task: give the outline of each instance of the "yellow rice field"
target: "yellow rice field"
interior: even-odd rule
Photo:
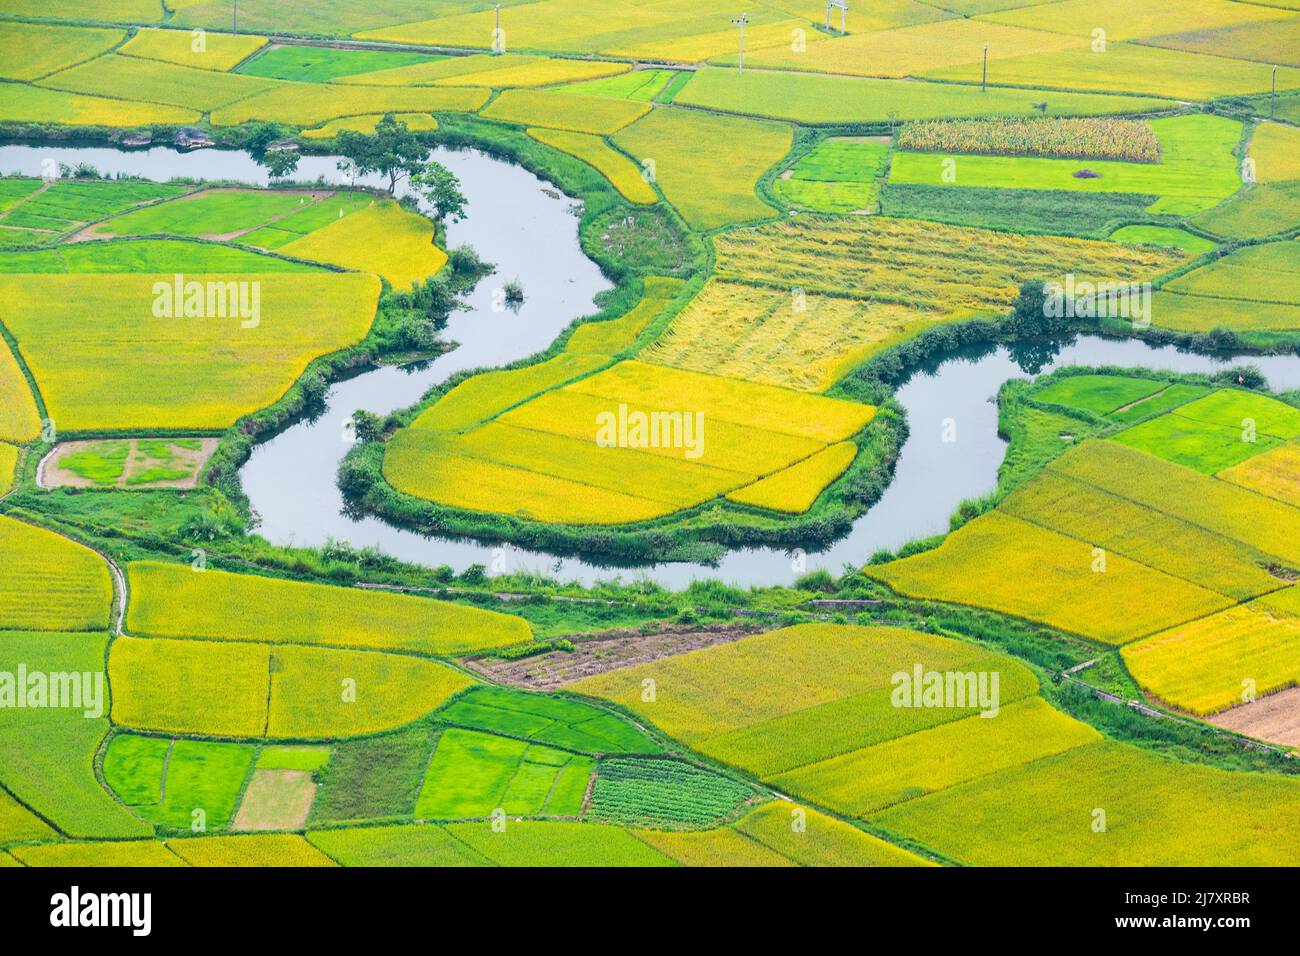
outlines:
[[[1218,473],[1220,479],[1292,505],[1300,503],[1300,444],[1291,443],[1253,457],[1233,467]]]
[[[24,81],[35,80],[59,70],[90,59],[110,49],[125,37],[125,31],[118,29],[76,28],[17,22],[0,23],[0,78]]]
[[[609,98],[534,90],[518,89],[504,91],[480,113],[488,118],[529,127],[542,127],[583,133],[607,135],[616,132],[651,110],[650,104]]]
[[[1104,571],[1095,545],[1041,528],[997,511],[979,517],[949,536],[937,549],[890,563],[868,567],[865,572],[907,596],[984,607],[1044,623],[1109,644],[1122,644],[1231,606],[1232,600],[1112,553],[1104,554]]]
[[[132,596],[126,621],[126,630],[137,635],[338,646],[363,649],[403,651],[432,655],[450,655],[527,642],[532,635],[524,619],[447,602],[374,590],[340,587],[213,570],[194,571],[187,565],[137,561],[126,567]],[[242,614],[233,618],[226,609],[240,607]]]
[[[396,290],[404,291],[439,271],[446,262],[448,256],[434,244],[434,225],[428,218],[403,208],[395,200],[385,200],[353,213],[284,246],[279,250],[285,254],[309,260],[329,263],[381,276]]]
[[[192,866],[207,867],[331,867],[337,864],[298,834],[251,834],[243,835],[181,838],[168,841],[167,847],[181,859]]]
[[[224,429],[241,416],[277,401],[314,358],[361,341],[371,323],[379,291],[378,279],[363,274],[190,275],[186,282],[243,283],[250,307],[254,288],[258,289],[260,317],[244,319],[237,313],[223,318],[155,317],[161,287],[174,285],[174,275],[102,275],[90,284],[80,275],[0,275],[0,295],[7,304],[5,322],[19,343],[58,429],[65,432],[81,429],[173,428]]]
[[[36,439],[40,431],[40,417],[28,382],[7,344],[0,349],[0,440],[23,443]]]
[[[0,121],[35,123],[57,123],[74,126],[104,126],[133,127],[156,124],[191,125],[198,122],[201,115],[197,110],[153,103],[86,95],[27,85],[8,84],[0,101]]]
[[[121,637],[111,645],[107,673],[113,688],[113,722],[136,729],[181,734],[284,739],[325,739],[377,732],[405,724],[433,710],[473,681],[443,665],[411,656],[320,648],[217,641]]]
[[[644,204],[652,204],[658,201],[658,195],[643,176],[642,169],[622,154],[612,148],[599,136],[568,131],[531,128],[526,131],[532,138],[584,161],[603,174],[623,196],[633,202]]]
[[[372,134],[384,114],[370,114],[347,117],[331,121],[317,128],[307,129],[302,132],[303,137],[310,139],[332,139],[344,130]],[[431,115],[420,113],[399,113],[394,115],[395,119],[406,124],[411,131],[432,131],[438,128],[438,122]]]
[[[792,142],[792,129],[779,123],[715,115],[701,111],[674,109],[657,109],[614,137],[615,144],[642,162],[651,162],[654,181],[690,225],[705,230],[771,216],[775,211],[757,197],[755,187],[762,175],[788,153]],[[718,143],[728,143],[728,149],[718,149]]]
[[[653,276],[645,278],[642,299],[624,315],[616,319],[585,323],[575,329],[566,346],[566,352],[573,353],[613,356],[632,346],[640,335],[678,293],[685,282],[679,279]]]
[[[1241,704],[1275,691],[1300,684],[1300,617],[1278,610],[1276,603],[1264,599],[1179,626],[1122,649],[1123,657],[1132,675],[1144,688],[1174,706],[1205,716]]]
[[[435,81],[436,86],[469,86],[505,89],[538,87],[589,80],[618,75],[631,70],[630,64],[566,59],[544,59],[537,62],[505,66],[497,69],[490,69],[446,77]]]
[[[280,82],[273,88],[213,111],[211,119],[214,126],[230,126],[253,120],[279,122],[301,127],[316,127],[336,118],[389,112],[400,113],[472,112],[481,108],[491,94],[488,90],[468,88],[416,88],[370,87],[289,82]]]
[[[122,54],[147,59],[163,61],[191,67],[225,72],[232,69],[267,43],[266,37],[244,34],[235,35],[201,31],[201,38],[188,30],[162,29],[142,29],[118,50]]]
[[[820,493],[846,470],[856,456],[857,448],[853,442],[843,442],[828,447],[804,460],[763,479],[727,494],[728,500],[782,512],[796,514],[807,512]]]
[[[1249,147],[1249,155],[1255,162],[1255,176],[1258,183],[1264,184],[1300,180],[1300,129],[1276,123],[1264,122],[1256,128]]]
[[[276,88],[278,81],[191,67],[155,60],[111,54],[57,73],[40,81],[40,86],[77,93],[121,98],[195,109],[204,112],[213,111],[227,104]]]
[[[823,391],[875,353],[946,318],[944,313],[848,297],[811,294],[724,280],[711,280],[640,357],[648,362],[814,392]]]
[[[108,628],[113,593],[109,571],[103,559],[89,549],[55,533],[8,517],[0,517],[0,566],[5,570],[0,579],[0,630],[79,631],[102,630]]]
[[[874,298],[966,316],[1004,312],[1018,293],[1019,283],[1029,276],[1061,276],[1072,272],[1078,281],[1138,281],[1152,278],[1190,260],[1184,251],[1060,237],[1027,236],[933,223],[871,216],[824,219],[803,217],[730,232],[716,238],[718,276],[760,283],[847,295],[862,295],[865,289]],[[835,269],[827,270],[828,257],[834,257]]]

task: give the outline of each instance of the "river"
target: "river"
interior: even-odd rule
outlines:
[[[879,502],[855,522],[850,533],[823,552],[810,554],[765,548],[731,550],[715,565],[664,563],[630,570],[470,540],[426,537],[375,519],[347,517],[335,481],[338,464],[348,449],[344,425],[359,408],[381,415],[413,404],[429,389],[463,369],[506,364],[544,350],[573,319],[594,312],[593,297],[611,285],[579,248],[577,204],[524,169],[479,152],[437,149],[432,156],[455,172],[469,201],[466,219],[448,227],[448,245],[470,244],[499,270],[481,284],[449,321],[444,335],[459,346],[432,362],[409,368],[383,367],[332,385],[322,417],[298,423],[256,448],[241,472],[242,484],[261,523],[257,532],[278,545],[319,546],[332,539],[361,547],[373,545],[398,558],[430,566],[485,564],[491,572],[535,571],[588,584],[603,577],[648,578],[677,589],[705,576],[738,585],[787,585],[805,571],[862,564],[874,551],[944,531],[958,503],[993,490],[1006,445],[997,435],[996,393],[1005,380],[1074,364],[1138,366],[1182,372],[1210,372],[1243,362],[1258,365],[1274,388],[1300,388],[1300,358],[1289,356],[1208,357],[1134,341],[1081,335],[1040,367],[1027,369],[1004,347],[944,355],[915,370],[896,394],[907,413],[911,433],[900,454],[893,481]],[[245,153],[209,149],[184,153],[165,148],[140,149],[0,146],[0,171],[40,175],[44,160],[73,164],[87,161],[103,173],[131,174],[164,181],[176,176],[266,184],[266,173]],[[293,178],[348,185],[332,157],[304,156]],[[511,278],[519,278],[527,297],[519,310],[493,311],[493,289]],[[944,431],[948,420],[955,422],[955,441]],[[383,185],[374,177],[359,182]]]

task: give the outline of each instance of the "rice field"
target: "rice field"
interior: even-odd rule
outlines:
[[[1068,451],[1049,466],[1054,471],[1163,512],[1220,535],[1241,541],[1291,567],[1300,563],[1300,510],[1111,441],[1087,441]]]
[[[303,130],[302,134],[305,138],[322,140],[335,138],[342,130],[372,134],[384,114],[370,114],[336,119],[316,128]],[[396,120],[405,124],[409,130],[423,132],[438,130],[438,123],[431,115],[419,113],[401,113],[393,115]]]
[[[504,89],[541,87],[585,81],[620,75],[632,68],[627,64],[590,60],[544,59],[539,61],[471,72],[442,78],[434,82],[440,86],[468,86]]]
[[[524,619],[464,605],[377,590],[339,587],[215,570],[194,571],[187,565],[136,561],[126,567],[132,596],[125,627],[132,634],[155,637],[187,637],[221,641],[264,641],[269,643],[319,645],[447,656],[527,642],[532,635]],[[229,616],[224,609],[232,605],[248,609],[256,625]]]
[[[625,198],[640,204],[653,204],[659,201],[658,195],[643,174],[643,169],[611,147],[599,136],[562,130],[554,130],[530,128],[527,132],[533,139],[580,159],[604,175]]]
[[[1120,42],[1111,36],[1104,53],[1092,52],[1087,40],[1068,50],[991,60],[988,74],[991,85],[1030,87],[1054,87],[1089,93],[1141,94],[1190,101],[1267,92],[1272,84],[1271,66],[1212,55]],[[938,68],[924,73],[927,78],[976,84],[981,80],[981,64],[977,62]],[[1283,66],[1278,72],[1278,89],[1288,90],[1300,87],[1300,70]],[[1060,94],[1043,92],[1048,101]]]
[[[1300,182],[1252,186],[1244,189],[1217,206],[1195,217],[1195,223],[1211,233],[1229,238],[1258,238],[1273,235],[1290,229],[1300,218]]]
[[[821,492],[841,475],[853,461],[857,453],[857,446],[851,442],[843,442],[826,448],[803,460],[752,484],[728,493],[727,498],[731,501],[785,513],[800,514],[808,510]]]
[[[850,137],[830,137],[820,142],[806,155],[773,182],[773,191],[784,202],[795,207],[827,212],[867,212],[875,209],[880,187],[879,181],[885,174],[891,142],[884,138]]]
[[[804,811],[805,830],[797,833],[791,826],[791,806],[781,801],[773,801],[757,808],[733,825],[735,830],[802,866],[913,867],[931,865],[924,859],[854,827],[847,823],[809,808],[798,808]]]
[[[646,114],[650,108],[648,104],[600,97],[586,97],[576,94],[560,94],[551,91],[512,89],[502,93],[480,112],[484,117],[528,127],[541,127],[581,133],[608,135],[614,133]]]
[[[1300,150],[1300,130],[1290,126],[1266,122],[1259,125],[1252,136],[1248,154],[1255,164],[1255,182],[1265,184],[1300,180],[1300,161],[1296,158]]]
[[[970,716],[812,764],[776,777],[772,780],[783,792],[814,797],[819,803],[850,816],[859,817],[1013,767],[1102,740],[1095,729],[1056,710],[1036,695],[1007,706],[995,717]]]
[[[121,734],[114,737],[105,753],[104,770],[106,782],[138,815],[163,829],[188,833],[195,821],[195,811],[201,811],[207,830],[226,829],[232,822],[240,796],[252,770],[254,753],[252,745],[181,739],[175,740]]]
[[[0,25],[0,78],[23,81],[32,81],[102,54],[125,38],[125,31],[116,29],[86,28],[74,28],[33,23],[6,22]]]
[[[416,86],[432,86],[445,79],[451,79],[491,70],[500,70],[540,64],[546,62],[546,57],[537,55],[508,53],[498,55],[488,54],[477,54],[430,59],[398,65],[358,75],[337,77],[337,82],[348,85],[411,87]]]
[[[119,49],[119,53],[144,59],[162,61],[195,68],[224,72],[230,71],[265,45],[267,41],[265,37],[246,34],[235,35],[205,32],[201,40],[193,35],[191,31],[168,29],[142,29]]]
[[[111,216],[143,203],[178,197],[188,191],[189,187],[136,181],[84,181],[61,179],[51,183],[37,194],[0,216],[0,224],[46,230],[62,233],[84,224]]]
[[[1192,419],[1173,413],[1145,421],[1113,436],[1113,440],[1191,469],[1209,474],[1228,468],[1279,444],[1279,440],[1267,435],[1254,436],[1240,424],[1229,426]]]
[[[881,217],[787,220],[727,234],[716,238],[718,277],[840,295],[861,296],[865,290],[870,299],[910,306],[946,319],[1004,313],[1018,293],[1020,283],[1031,276],[1047,278],[1069,274],[1095,281],[1138,281],[1152,278],[1189,260],[1185,252],[1061,237],[1047,238]],[[828,273],[823,262],[828,248],[836,252],[836,269]]]
[[[279,398],[314,358],[361,341],[370,325],[379,291],[379,280],[365,275],[190,274],[185,279],[205,283],[247,282],[244,304],[251,306],[253,288],[258,289],[260,316],[244,318],[237,312],[205,320],[155,317],[160,287],[172,288],[174,274],[107,275],[89,285],[78,275],[0,275],[0,295],[8,304],[5,323],[16,338],[60,431],[142,428],[220,429]],[[145,367],[138,359],[146,348],[154,360]],[[110,393],[101,388],[105,379],[117,383]]]
[[[1276,813],[1277,807],[1295,798],[1296,781],[1277,775],[1226,771],[1197,764],[1178,762],[1123,743],[1104,740],[904,803],[872,816],[873,823],[931,846],[939,846],[960,863],[990,866],[1155,866],[1220,865],[1229,858],[1236,865],[1285,865],[1296,822]],[[1097,809],[1105,810],[1105,832],[1094,831]]]
[[[162,843],[150,840],[117,841],[80,843],[76,842],[55,843],[11,848],[10,853],[24,865],[34,867],[83,868],[178,867],[189,865]]]
[[[993,22],[1066,33],[1088,41],[1092,30],[1099,27],[1105,30],[1108,41],[1129,40],[1193,29],[1211,29],[1276,19],[1283,14],[1263,6],[1233,4],[1215,0],[1188,0],[1173,7],[1158,0],[1065,0],[1041,6],[1031,5],[990,13],[981,19]]]
[[[811,392],[822,392],[870,356],[947,318],[942,312],[839,296],[797,293],[770,287],[713,279],[668,326],[664,333],[638,357],[647,362]],[[730,247],[730,239],[719,239],[723,256]],[[744,269],[748,277],[759,273],[757,266]]]
[[[591,95],[608,96],[642,102],[654,102],[672,81],[681,74],[671,69],[639,69],[609,77],[568,84],[560,91]]]
[[[1106,160],[1077,160],[1022,156],[947,155],[898,151],[893,155],[889,183],[950,188],[968,187],[1156,194],[1160,199],[1149,207],[1150,212],[1189,215],[1209,209],[1236,192],[1242,183],[1233,152],[1241,134],[1241,123],[1224,117],[1193,115],[1156,119],[1151,122],[1161,146],[1160,163],[1135,163]],[[1096,176],[1079,177],[1080,170],[1088,170]]]
[[[1148,120],[1104,118],[1047,118],[1029,119],[917,121],[905,124],[899,131],[896,144],[900,149],[921,152],[1018,155],[1084,159],[1107,159],[1125,162],[1159,162],[1161,149],[1155,129]]]
[[[386,200],[346,216],[280,248],[284,254],[380,275],[396,290],[406,290],[438,272],[447,260],[446,254],[435,245],[434,226],[430,220],[419,214],[405,210],[396,201]]]
[[[1157,98],[1080,93],[992,86],[984,94],[975,86],[896,79],[865,78],[782,71],[747,71],[744,76],[721,66],[697,70],[673,102],[731,113],[814,124],[881,123],[924,119],[1039,115],[1035,105],[1047,101],[1047,115],[1055,116],[1124,114],[1168,107],[1170,101]]]
[[[259,834],[173,839],[167,843],[168,848],[191,866],[208,867],[315,867],[337,865],[302,837],[295,834]]]
[[[617,134],[612,141],[644,164],[650,163],[654,180],[665,196],[691,226],[702,230],[769,217],[776,213],[753,192],[759,179],[789,151],[793,132],[783,125],[685,110],[658,109]],[[727,151],[715,148],[718,141],[731,144]]]
[[[1300,683],[1300,655],[1297,651],[1297,641],[1300,637],[1300,616],[1279,611],[1261,600],[1192,622],[1151,637],[1124,649],[1123,658],[1131,673],[1144,688],[1171,705],[1204,716],[1232,707]]]
[[[442,62],[443,58],[421,54],[395,51],[357,50],[296,45],[274,45],[256,57],[241,64],[235,72],[246,75],[290,81],[323,83],[360,75],[366,83],[371,73],[390,71],[421,63]]]
[[[1233,467],[1220,472],[1216,477],[1247,489],[1252,490],[1283,502],[1294,504],[1300,501],[1300,444],[1291,443],[1255,456]]]
[[[1271,559],[1244,541],[1213,533],[1185,520],[1057,473],[1047,472],[1016,489],[998,508],[1008,515],[1097,546],[1235,600],[1246,600],[1277,588],[1280,581],[1265,569]]]
[[[1123,227],[1113,232],[1109,238],[1113,241],[1132,244],[1162,246],[1181,249],[1195,255],[1203,254],[1217,248],[1217,243],[1213,241],[1179,228],[1160,226],[1141,226],[1135,225]]]
[[[113,593],[109,571],[103,559],[90,549],[54,532],[7,517],[0,517],[0,562],[5,568],[4,580],[0,587],[0,628],[12,630],[94,631],[107,630]],[[42,595],[39,601],[32,601],[32,595]]]
[[[270,220],[289,214],[310,197],[302,193],[276,190],[204,189],[185,196],[124,213],[97,224],[92,231],[98,236],[140,236],[161,235],[191,237],[214,237],[240,233],[254,229]]]
[[[661,752],[661,747],[628,721],[605,710],[572,698],[538,694],[496,686],[476,686],[462,694],[438,712],[438,719],[462,727],[494,733],[592,754],[647,754]]]
[[[105,837],[118,839],[150,835],[152,829],[134,816],[106,792],[95,777],[95,757],[108,730],[108,688],[105,684],[99,707],[83,698],[82,707],[0,707],[0,780],[8,792],[71,838]],[[46,631],[0,632],[0,671],[13,675],[23,666],[31,673],[94,673],[103,671],[108,635],[101,633],[61,633]],[[88,717],[101,707],[103,714]]]
[[[405,724],[432,710],[473,682],[458,672],[416,657],[322,648],[213,641],[123,637],[114,642],[108,665],[109,680],[115,688],[112,716],[115,723],[128,728],[155,732],[244,738],[327,739],[373,733]]]
[[[526,821],[508,821],[503,831],[495,831],[489,822],[454,823],[445,827],[446,831],[473,851],[499,866],[520,867],[659,867],[675,865],[673,860],[642,842],[626,830],[614,826],[558,821]]]
[[[306,837],[309,842],[343,866],[438,867],[487,865],[487,859],[449,834],[444,828],[430,825],[399,825],[391,826],[331,829],[307,832]]]
[[[899,78],[913,76],[954,64],[980,62],[987,43],[991,62],[1021,53],[1059,54],[1079,45],[1075,38],[1058,33],[961,18],[955,18],[886,30],[857,33],[851,36],[817,44],[803,51],[792,49],[789,42],[766,49],[757,49],[746,57],[746,65],[764,69],[806,71],[846,75]],[[731,65],[737,61],[735,50],[728,50],[727,55],[715,58],[712,63]],[[854,10],[848,19],[857,20]]]
[[[1206,589],[1145,566],[1115,553],[1104,553],[1104,567],[1096,545],[1033,525],[999,511],[975,519],[950,535],[937,549],[887,564],[871,566],[864,572],[907,596],[978,606],[1041,622],[1107,644],[1123,644],[1230,606],[1234,602]]]
[[[583,799],[596,764],[592,759],[537,744],[451,727],[442,733],[427,770],[415,809],[417,820],[441,820],[487,818],[499,809],[511,816],[542,816],[577,817],[582,809]]]
[[[424,414],[435,418],[401,432],[389,443],[384,462],[384,474],[400,491],[472,511],[499,512],[542,522],[577,524],[622,524],[657,518],[711,500],[801,460],[866,426],[875,410],[868,407],[715,376],[628,362],[517,404],[492,422],[463,435],[449,435],[437,421],[439,404]],[[785,409],[800,408],[810,417],[797,424],[786,423]],[[640,432],[630,431],[636,415],[646,416]],[[652,413],[671,416],[650,430]],[[625,428],[626,438],[604,430]],[[519,384],[529,389],[536,384],[525,377]],[[567,363],[558,365],[560,375],[572,370]],[[583,356],[568,352],[552,361]],[[473,394],[466,398],[466,409],[473,407]],[[688,394],[689,408],[677,407]]]
[[[1200,28],[1164,35],[1144,38],[1143,43],[1147,45],[1209,54],[1243,60],[1300,67],[1300,17],[1291,17],[1284,20],[1275,20],[1209,29]],[[1293,3],[1291,9],[1300,9]],[[1285,15],[1279,9],[1278,16]]]
[[[808,623],[588,678],[571,686],[572,691],[607,698],[628,708],[667,733],[715,759],[767,777],[977,713],[979,707],[900,708],[893,703],[892,675],[921,663],[927,670],[996,671],[1000,676],[1000,698],[1003,705],[1036,692],[1038,684],[1031,672],[1012,660],[958,642],[894,628],[866,628]],[[652,686],[654,700],[645,699],[646,686]]]
[[[488,90],[468,88],[425,88],[367,87],[338,84],[319,84],[269,81],[276,85],[211,112],[211,121],[214,126],[233,126],[253,120],[277,122],[300,127],[318,127],[331,120],[349,116],[397,113],[475,112],[485,104],[490,95]]]
[[[0,122],[29,123],[58,123],[71,126],[98,126],[137,127],[157,124],[176,125],[192,125],[200,120],[201,114],[195,109],[89,95],[20,84],[9,84],[0,105]]]
[[[0,349],[0,440],[17,443],[25,443],[38,437],[42,425],[31,388],[12,352],[7,346]]]
[[[1173,280],[1162,288],[1162,292],[1176,294],[1170,316],[1165,314],[1168,303],[1158,299],[1152,305],[1153,323],[1160,325],[1177,320],[1190,308],[1192,315],[1218,316],[1218,325],[1243,329],[1275,327],[1295,328],[1295,308],[1300,302],[1295,282],[1300,275],[1300,241],[1270,243],[1242,248]],[[1184,304],[1182,298],[1196,301]],[[1269,305],[1284,308],[1270,310]],[[1183,318],[1184,325],[1192,320]]]
[[[623,316],[605,321],[584,323],[575,329],[566,345],[565,353],[607,356],[615,356],[633,346],[638,338],[675,297],[684,284],[682,280],[653,276],[644,279],[642,299]],[[595,365],[583,371],[594,371]]]
[[[273,90],[275,81],[116,54],[110,54],[62,71],[39,81],[42,87],[79,94],[95,95],[211,112],[231,103]]]

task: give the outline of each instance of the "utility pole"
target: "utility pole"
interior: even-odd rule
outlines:
[[[982,93],[986,93],[987,79],[988,43],[984,45],[983,59],[982,82]]]
[[[503,45],[501,42],[501,6],[499,2],[495,6],[495,22],[493,52],[497,54],[501,53]]]
[[[839,8],[841,15],[841,21],[840,34],[846,33],[846,13],[848,6],[848,0],[827,0],[827,4],[825,18],[825,28],[828,33],[831,29],[831,12],[832,8]]]
[[[739,65],[738,74],[743,75],[744,39],[744,33],[745,27],[748,22],[748,14],[743,12],[740,16],[731,20],[731,23],[739,26],[740,30],[740,42]]]
[[[238,29],[238,0],[234,0],[233,7],[233,17],[232,32],[237,35]]]
[[[1270,119],[1274,118],[1274,113],[1276,93],[1276,76],[1278,68],[1276,64],[1272,68],[1272,88],[1270,98]]]

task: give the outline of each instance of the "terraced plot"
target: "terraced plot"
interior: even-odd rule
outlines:
[[[234,35],[206,32],[201,40],[189,31],[157,29],[141,29],[117,51],[124,55],[178,64],[184,66],[223,72],[231,70],[266,44],[267,38],[248,34]],[[262,73],[254,75],[267,76]]]
[[[527,134],[538,141],[581,159],[602,173],[625,198],[641,204],[652,204],[658,201],[658,195],[643,174],[643,170],[622,154],[608,146],[602,138],[591,134],[569,132],[565,130],[530,129]]]
[[[40,81],[41,87],[73,93],[110,97],[210,112],[232,103],[273,90],[276,82],[206,69],[200,69],[154,60],[111,54],[62,71]]]
[[[438,712],[438,719],[460,726],[594,754],[650,754],[660,752],[662,748],[643,731],[610,712],[573,699],[528,693],[494,686],[472,688]]]
[[[397,113],[474,112],[486,103],[491,92],[480,89],[456,89],[373,87],[269,81],[277,85],[212,112],[210,121],[217,126],[233,126],[253,120],[276,122],[302,127],[316,127],[336,118],[390,112]]]
[[[1290,443],[1270,451],[1264,452],[1218,474],[1221,479],[1293,505],[1300,503],[1300,444]]]
[[[439,271],[447,260],[446,254],[434,244],[434,224],[423,216],[406,210],[394,201],[388,200],[367,207],[335,221],[281,247],[284,254],[376,274],[387,280],[395,290],[408,290],[412,283],[419,283]]]
[[[584,97],[577,94],[560,95],[554,92],[513,89],[500,94],[481,114],[485,117],[529,127],[542,127],[582,133],[606,135],[614,133],[649,112],[650,105],[601,97]]]
[[[773,190],[780,199],[793,207],[826,212],[869,212],[875,210],[880,188],[879,180],[884,176],[891,144],[886,138],[832,137],[824,140],[773,183]]]
[[[0,77],[11,80],[32,81],[102,54],[125,38],[125,31],[116,29],[74,28],[32,23],[6,22],[0,25],[0,69]]]
[[[0,627],[13,630],[100,631],[107,629],[113,593],[109,571],[103,559],[90,549],[56,533],[7,517],[0,517],[0,562],[6,570],[0,589]],[[31,600],[36,593],[42,596],[39,602]]]

